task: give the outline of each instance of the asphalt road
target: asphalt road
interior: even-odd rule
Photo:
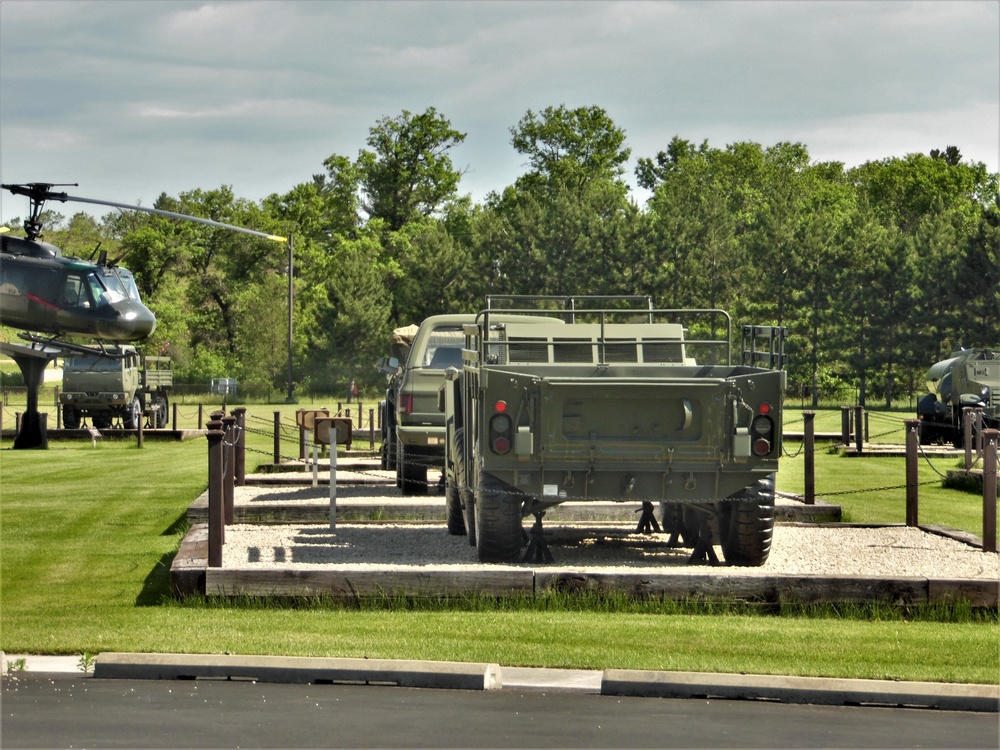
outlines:
[[[754,701],[639,698],[623,698],[566,692],[509,690],[476,692],[367,686],[268,684],[239,681],[164,681],[97,679],[76,675],[29,673],[3,678],[0,744],[3,748],[74,747],[107,748],[521,747],[854,748],[956,747],[996,749],[1000,744],[997,714],[915,709],[815,706]]]

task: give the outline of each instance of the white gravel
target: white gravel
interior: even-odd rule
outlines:
[[[441,570],[482,567],[466,537],[449,535],[443,523],[341,523],[331,532],[328,524],[238,525],[227,526],[222,565],[227,568],[363,568],[373,570],[403,567]],[[1000,557],[961,542],[917,529],[901,526],[871,528],[804,526],[776,524],[770,557],[763,567],[728,569],[747,576],[790,575],[822,575],[1000,579]],[[558,569],[616,572],[641,570],[663,574],[685,574],[699,569],[688,564],[690,549],[668,549],[665,534],[642,535],[634,533],[635,523],[567,523],[546,517],[545,532]],[[242,488],[235,488],[237,504],[285,499],[329,504],[328,488]],[[338,487],[338,501],[385,503],[393,498],[411,503],[414,498],[401,498],[394,487]],[[443,504],[441,496],[423,498],[428,503]],[[523,563],[509,567],[537,567],[538,563]]]

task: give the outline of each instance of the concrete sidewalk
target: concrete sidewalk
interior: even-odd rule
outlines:
[[[753,675],[625,670],[582,670],[514,667],[456,662],[418,662],[394,660],[256,656],[110,653],[97,655],[94,678],[143,679],[254,679],[265,682],[398,684],[402,686],[491,690],[553,691],[641,697],[752,699],[811,704],[897,706],[995,713],[1000,711],[1000,685],[986,685]],[[80,656],[7,655],[0,660],[0,672],[5,675],[22,658],[26,672],[83,675]]]

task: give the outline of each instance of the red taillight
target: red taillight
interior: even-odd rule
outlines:
[[[506,411],[507,407],[507,403],[502,400],[498,400],[495,404],[495,411],[498,413],[502,413]]]
[[[768,402],[764,402],[760,404],[758,411],[762,415],[766,415],[770,413],[772,407]]]
[[[399,411],[405,414],[411,414],[413,411],[413,394],[401,394],[400,398]]]
[[[513,426],[510,417],[502,413],[498,413],[491,418],[489,424],[489,441],[491,450],[496,454],[503,455],[507,453],[511,450],[513,430]]]
[[[753,450],[754,454],[761,457],[767,455],[771,449],[771,444],[767,439],[759,438],[753,442]]]

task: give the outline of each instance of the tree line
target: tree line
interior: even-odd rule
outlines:
[[[153,207],[294,237],[294,378],[296,391],[341,392],[352,378],[371,387],[381,382],[373,362],[386,354],[391,330],[437,313],[479,310],[487,294],[650,294],[659,307],[726,309],[737,323],[788,326],[789,382],[794,395],[812,403],[832,399],[893,404],[920,392],[925,369],[958,346],[1000,346],[1000,177],[981,163],[964,162],[957,147],[888,158],[847,169],[839,162],[813,162],[804,144],[737,142],[721,148],[676,137],[659,153],[638,159],[633,179],[651,195],[642,207],[630,199],[625,165],[631,156],[625,133],[600,106],[529,111],[510,130],[512,149],[527,168],[513,183],[475,203],[460,191],[461,174],[450,153],[466,136],[434,108],[377,120],[356,158],[333,153],[311,179],[257,203],[237,197],[229,187],[159,196]],[[288,249],[250,236],[144,213],[116,211],[97,221],[83,212],[68,218],[49,212],[45,239],[85,258],[100,243],[134,272],[141,294],[160,322],[146,349],[171,354],[179,381],[206,382],[213,377],[236,377],[246,387],[286,388]]]

